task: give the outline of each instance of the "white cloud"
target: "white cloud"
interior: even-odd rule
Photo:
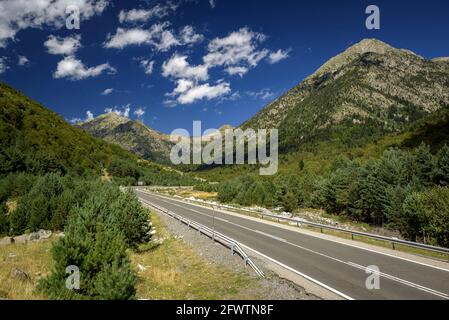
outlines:
[[[225,69],[225,72],[232,76],[234,75],[238,75],[241,77],[242,77],[250,70],[246,67],[242,67],[238,66],[232,67],[232,66]]]
[[[164,52],[169,50],[170,48],[181,45],[181,43],[175,36],[172,32],[168,30],[163,30],[160,34],[156,34],[157,40],[153,42],[153,46],[158,50]]]
[[[59,55],[74,55],[81,46],[81,36],[77,35],[71,36],[64,38],[57,37],[51,34],[48,39],[44,42],[44,46],[45,46],[50,54]]]
[[[175,88],[174,95],[178,95],[176,101],[181,104],[190,104],[203,99],[211,100],[215,98],[221,97],[227,94],[231,91],[230,84],[226,82],[222,82],[212,86],[207,83],[205,84],[188,86],[184,88],[184,92],[178,94]],[[179,84],[177,88],[179,89]],[[179,90],[177,91],[183,91]]]
[[[204,64],[210,66],[244,67],[248,68],[257,66],[260,61],[266,57],[270,52],[266,49],[258,49],[258,45],[267,39],[264,34],[254,32],[246,28],[242,28],[239,30],[231,33],[227,36],[223,38],[216,38],[211,41],[208,46],[208,54],[203,57]]]
[[[86,113],[86,117],[85,119],[77,118],[73,118],[69,121],[73,124],[79,123],[86,122],[90,121],[94,119],[94,115],[89,109]]]
[[[7,58],[5,57],[0,57],[0,74],[2,74],[8,69],[10,68],[6,65],[6,62]]]
[[[177,5],[169,3],[165,5],[158,4],[153,7],[149,9],[134,9],[127,11],[122,10],[119,14],[119,19],[120,23],[128,23],[145,22],[154,19],[159,19],[165,17],[177,9]]]
[[[101,94],[102,95],[106,96],[111,94],[114,90],[113,88],[108,88],[104,90]]]
[[[154,64],[155,62],[148,59],[142,59],[140,62],[141,65],[147,75],[151,75],[153,72],[154,68]]]
[[[272,99],[276,96],[275,95],[270,89],[266,88],[256,92],[250,91],[246,92],[248,96],[249,96],[255,99],[265,100]]]
[[[20,66],[24,66],[29,64],[29,59],[27,57],[23,56],[18,55],[20,56],[18,56],[18,60],[17,64]]]
[[[274,64],[289,57],[290,49],[286,50],[279,49],[278,51],[270,53],[267,59],[270,64]]]
[[[216,1],[214,0],[209,0],[209,3],[212,9],[214,9],[216,6]]]
[[[68,78],[71,80],[80,80],[91,77],[95,77],[101,75],[103,72],[116,73],[116,70],[107,63],[99,65],[95,67],[86,68],[86,66],[79,60],[71,56],[67,56],[57,64],[57,69],[53,75],[53,77],[57,79],[62,78]]]
[[[196,33],[193,27],[188,25],[183,28],[180,33],[180,37],[182,41],[182,43],[186,45],[191,44],[198,43],[196,42],[201,42],[204,40],[204,36],[200,34]]]
[[[137,45],[148,44],[152,37],[151,31],[140,29],[129,29],[127,30],[122,28],[118,28],[115,35],[109,36],[107,41],[104,46],[107,48],[111,48],[122,49],[127,46],[133,45]]]
[[[139,118],[141,118],[145,113],[145,109],[141,107],[137,108],[134,112],[134,116],[135,115]]]
[[[86,113],[87,119],[87,121],[93,120],[94,118],[94,116],[92,112],[88,110]]]
[[[163,73],[161,74],[165,77],[170,77],[176,79],[184,78],[184,79],[207,80],[209,76],[208,73],[208,67],[205,65],[191,66],[187,61],[188,56],[183,56],[178,54],[174,54],[168,61],[164,62],[162,67]]]
[[[128,46],[137,45],[151,45],[159,51],[166,51],[175,46],[181,45],[181,43],[170,30],[166,30],[170,24],[167,22],[154,24],[150,29],[133,28],[129,29],[118,28],[114,35],[109,35],[104,45],[105,48],[109,48],[122,49]]]
[[[109,0],[4,0],[0,2],[0,47],[6,47],[8,40],[15,40],[17,33],[21,30],[29,28],[41,28],[45,26],[53,27],[58,29],[64,27],[66,22],[66,14],[65,12],[67,7],[73,5],[78,7],[80,12],[81,20],[86,20],[102,13],[108,4]]]
[[[128,105],[123,106],[120,108],[116,106],[111,108],[106,108],[104,111],[107,113],[114,113],[118,115],[119,116],[129,118],[130,108],[130,104],[126,104]]]
[[[148,45],[154,47],[157,51],[165,52],[176,46],[187,45],[193,44],[203,40],[204,36],[195,32],[193,26],[187,26],[183,27],[177,36],[173,30],[169,30],[170,23],[167,22],[153,24],[149,29],[137,28],[126,29],[122,28],[117,28],[115,35],[109,35],[104,45],[105,48],[109,48],[122,49],[128,46],[137,45]]]

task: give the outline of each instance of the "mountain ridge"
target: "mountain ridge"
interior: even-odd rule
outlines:
[[[171,148],[173,144],[170,140],[168,136],[146,126],[144,123],[117,115],[113,111],[99,116],[91,120],[78,124],[79,127],[90,134],[106,141],[120,146],[144,159],[161,163],[168,163]]]
[[[282,96],[265,107],[252,118],[242,124],[241,128],[278,128],[280,132],[280,144],[283,151],[300,148],[299,144],[307,144],[325,140],[338,140],[342,138],[347,145],[353,139],[353,146],[367,142],[367,134],[377,137],[390,133],[399,132],[404,126],[449,104],[449,65],[442,61],[428,60],[406,49],[397,49],[381,41],[373,39],[365,39],[324,63],[318,70]]]

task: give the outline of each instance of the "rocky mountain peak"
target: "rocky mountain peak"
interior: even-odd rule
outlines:
[[[364,39],[361,41],[353,45],[347,49],[343,52],[332,58],[318,69],[310,78],[320,76],[327,73],[332,73],[344,66],[350,63],[364,54],[369,53],[374,53],[382,55],[389,53],[393,53],[411,55],[417,56],[412,52],[407,50],[397,49],[379,40],[375,39]]]

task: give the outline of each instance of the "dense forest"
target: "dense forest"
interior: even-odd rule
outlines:
[[[342,215],[354,220],[399,230],[405,238],[440,245],[449,246],[449,175],[449,147],[444,146],[436,155],[432,155],[428,146],[423,145],[412,151],[402,151],[398,149],[387,150],[380,158],[362,162],[341,157],[336,159],[329,171],[319,176],[303,169],[301,175],[287,175],[281,174],[274,178],[262,178],[255,175],[247,175],[221,183],[217,188],[219,201],[231,202],[243,205],[258,205],[268,207],[280,207],[287,211],[292,212],[299,208],[324,208],[328,213]]]
[[[343,216],[349,219],[387,228],[398,230],[404,238],[436,245],[449,246],[449,133],[449,108],[443,108],[442,110],[416,121],[399,134],[386,136],[367,144],[363,147],[332,147],[331,142],[326,142],[304,146],[302,151],[281,156],[280,172],[274,177],[260,177],[255,168],[234,166],[208,169],[198,172],[202,176],[221,182],[217,184],[203,184],[195,187],[201,190],[218,192],[219,201],[249,206],[254,205],[269,207],[278,207],[291,213],[300,208],[315,208],[324,209],[327,213]]]

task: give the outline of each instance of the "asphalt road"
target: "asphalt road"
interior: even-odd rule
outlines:
[[[136,191],[139,198],[169,210],[186,218],[212,228],[214,226],[216,231],[234,239],[243,244],[329,287],[338,294],[347,299],[380,300],[410,300],[449,299],[449,271],[439,268],[379,253],[308,235],[263,223],[223,213],[216,212],[214,220],[212,209],[189,204],[151,194]],[[370,290],[366,287],[366,281],[370,274],[366,272],[368,266],[378,266],[380,273],[380,289]]]

